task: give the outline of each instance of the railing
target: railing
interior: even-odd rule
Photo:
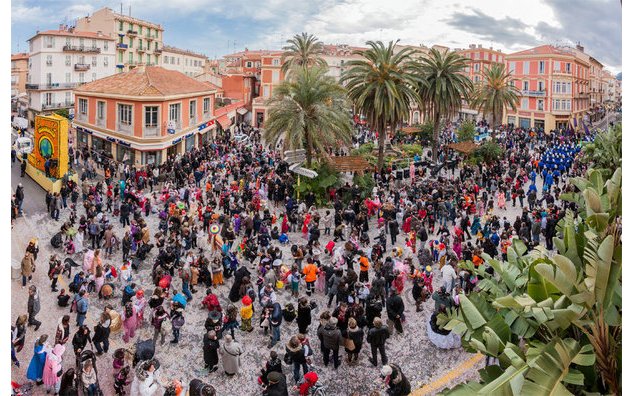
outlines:
[[[138,49],[139,52],[144,52],[148,51],[148,50],[147,46],[145,49],[143,46],[140,46]]]
[[[131,29],[127,31],[128,36],[129,35],[133,35],[134,36],[138,35],[138,32],[134,30]]]
[[[154,52],[159,54],[162,53],[163,49],[161,48],[156,48],[154,51]]]
[[[80,83],[53,83],[49,84],[26,84],[26,89],[34,90],[57,89],[67,89],[74,88],[82,84]]]
[[[128,45],[123,43],[117,43],[116,46],[117,49],[127,49],[128,47]]]
[[[77,71],[86,71],[90,69],[90,64],[77,63],[74,65],[74,69]]]
[[[546,91],[542,91],[526,90],[522,90],[521,93],[522,96],[529,96],[538,97],[542,97],[546,96]]]
[[[63,51],[68,52],[76,52],[93,53],[97,53],[97,54],[101,53],[101,48],[92,46],[91,47],[81,46],[64,45],[63,47]]]
[[[42,108],[43,110],[56,109],[72,107],[74,106],[74,102],[59,102],[57,103],[44,103],[42,104]]]
[[[559,70],[553,70],[553,74],[557,74],[572,75],[572,73],[571,71]]]
[[[127,134],[131,134],[133,130],[132,124],[120,123],[119,121],[117,124],[117,132],[125,133]]]

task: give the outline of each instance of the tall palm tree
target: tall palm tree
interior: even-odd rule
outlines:
[[[512,82],[511,74],[507,72],[502,64],[494,64],[491,68],[485,69],[483,75],[484,79],[476,85],[471,99],[472,105],[484,114],[491,113],[492,117],[493,131],[498,126],[505,108],[510,107],[515,111],[517,107],[519,92]]]
[[[296,34],[292,39],[287,40],[288,45],[283,47],[284,52],[282,58],[282,71],[285,75],[294,66],[306,66],[306,67],[315,65],[327,67],[327,63],[321,56],[323,53],[323,44],[315,35],[304,32],[300,34]]]
[[[369,41],[365,43],[371,48],[364,50],[360,50],[353,52],[363,58],[347,62],[348,70],[343,73],[342,80],[348,91],[348,96],[355,105],[359,112],[365,115],[371,128],[378,131],[379,137],[377,165],[379,169],[383,167],[386,131],[389,126],[393,132],[400,122],[408,116],[411,102],[420,102],[416,89],[422,82],[418,80],[415,70],[416,65],[411,56],[414,51],[408,48],[403,48],[395,54],[395,47],[399,41],[394,42],[390,41],[386,47],[382,41]]]
[[[437,161],[440,129],[440,123],[443,118],[449,118],[458,112],[461,107],[463,98],[468,99],[473,88],[471,81],[468,77],[461,73],[468,64],[467,59],[454,52],[431,49],[427,57],[422,58],[418,67],[419,78],[423,81],[419,89],[419,94],[423,104],[423,109],[428,119],[432,121],[434,127],[432,152],[434,161]]]
[[[305,149],[307,162],[310,167],[315,156],[322,157],[328,155],[326,149],[335,145],[351,143],[352,129],[345,89],[336,82],[333,78],[326,75],[327,69],[320,67],[305,67],[295,66],[291,71],[291,78],[282,82],[274,91],[273,95],[266,103],[270,106],[269,115],[264,126],[265,131],[263,136],[266,142],[274,147],[283,137],[285,149]]]

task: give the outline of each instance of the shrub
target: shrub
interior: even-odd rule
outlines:
[[[457,140],[460,142],[473,141],[476,131],[475,125],[472,121],[468,120],[462,122],[456,131]]]

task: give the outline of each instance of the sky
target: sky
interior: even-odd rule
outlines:
[[[387,41],[400,39],[402,44],[444,45],[453,48],[466,48],[470,44],[479,44],[509,53],[544,44],[570,44],[581,42],[586,52],[604,64],[607,69],[615,73],[621,71],[622,19],[620,0],[528,0],[524,1],[492,0],[464,1],[448,0],[333,0],[310,1],[302,0],[169,0],[165,1],[129,0],[123,2],[82,0],[13,0],[11,4],[11,46],[13,52],[28,50],[27,40],[38,30],[55,29],[61,23],[70,23],[75,19],[105,6],[119,12],[123,3],[124,13],[138,18],[161,24],[164,28],[164,43],[202,53],[213,58],[244,49],[279,49],[291,35],[305,31],[315,34],[323,43],[362,46],[369,40]]]

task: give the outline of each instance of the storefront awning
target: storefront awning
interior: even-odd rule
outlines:
[[[223,130],[226,130],[231,124],[231,122],[227,115],[223,115],[218,118],[215,120],[219,123]]]
[[[239,108],[235,111],[241,115],[244,115],[249,112],[248,111],[246,108]]]

